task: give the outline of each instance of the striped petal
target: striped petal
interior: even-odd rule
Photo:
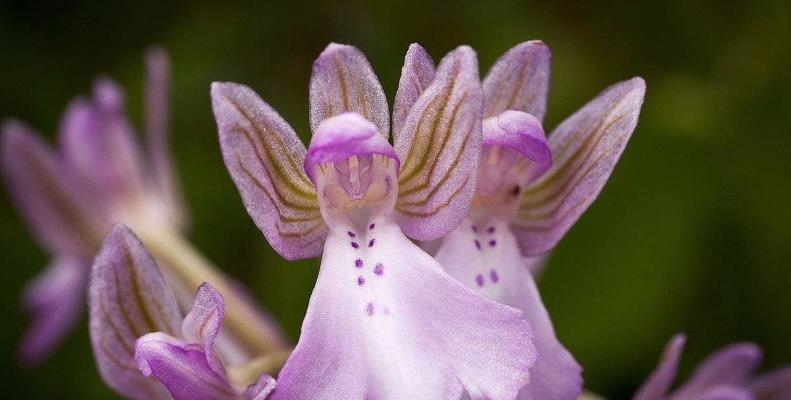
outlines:
[[[46,144],[27,126],[17,121],[6,121],[2,127],[2,171],[13,200],[33,234],[43,247],[53,253],[78,256],[86,258],[92,257],[97,244],[101,239],[94,216],[85,209],[81,203],[82,198],[75,184],[63,170],[61,163]]]
[[[645,82],[640,78],[633,78],[610,87],[566,120],[550,135],[549,142],[554,164],[542,177],[521,193],[518,216],[512,224],[524,254],[529,255],[543,254],[553,248],[556,244],[599,194],[608,179],[636,126],[645,91]]]
[[[727,346],[713,354],[701,363],[687,382],[673,393],[673,399],[696,399],[712,387],[727,385],[740,387],[745,386],[758,365],[762,357],[760,348],[751,343],[741,343]]]
[[[398,87],[394,102],[393,111],[393,134],[396,141],[410,110],[419,97],[434,79],[435,71],[434,63],[432,59],[425,49],[417,43],[414,43],[409,46],[402,69]]]
[[[528,41],[515,46],[498,59],[487,74],[483,82],[484,102],[484,118],[495,116],[507,110],[513,110],[525,112],[531,114],[541,121],[545,113],[549,85],[551,56],[549,48],[542,41]]]
[[[92,275],[89,287],[89,324],[92,346],[100,374],[108,385],[125,396],[137,399],[168,398],[166,391],[156,379],[144,377],[139,371],[134,357],[136,339],[148,333],[160,331],[172,335],[180,333],[181,317],[174,294],[167,285],[154,260],[133,233],[123,225],[116,225],[108,236],[94,262]]]
[[[175,174],[169,148],[169,123],[168,118],[169,106],[170,65],[167,53],[161,48],[152,48],[146,53],[145,60],[146,71],[145,88],[145,130],[149,155],[152,165],[153,179],[166,206],[168,214],[179,226],[185,226],[187,218],[183,198]]]
[[[467,214],[475,186],[477,171],[477,162],[480,155],[482,95],[478,78],[478,68],[476,54],[470,47],[462,46],[451,52],[441,61],[434,80],[420,96],[408,114],[394,147],[401,160],[401,169],[399,173],[399,195],[396,205],[397,219],[405,234],[413,239],[427,241],[444,236],[457,226]]]
[[[665,398],[676,375],[679,361],[686,339],[685,335],[679,333],[671,339],[666,346],[656,368],[642,385],[633,398],[633,400],[660,400]]]
[[[211,91],[214,113],[217,121],[222,151],[226,166],[238,188],[248,212],[274,249],[283,257],[290,260],[320,255],[327,229],[319,210],[315,188],[304,171],[305,148],[291,127],[251,89],[243,85],[232,83],[213,83]]]
[[[322,121],[331,117],[347,112],[354,112],[361,115],[376,125],[380,133],[387,137],[389,130],[389,117],[387,100],[381,85],[367,60],[361,51],[352,46],[330,43],[313,64],[313,71],[310,83],[310,121],[311,127],[314,132]]]

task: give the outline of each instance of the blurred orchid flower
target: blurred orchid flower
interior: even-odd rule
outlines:
[[[556,337],[550,318],[542,302],[532,272],[544,264],[542,254],[550,250],[596,197],[604,185],[636,125],[645,90],[645,83],[639,77],[613,85],[562,123],[547,140],[541,122],[544,115],[549,82],[550,50],[541,41],[529,41],[516,46],[504,54],[493,66],[483,82],[484,99],[483,142],[478,174],[478,184],[469,213],[461,224],[442,241],[435,257],[449,273],[466,285],[499,301],[523,310],[525,318],[534,330],[538,359],[531,372],[534,378],[520,393],[520,399],[575,399],[582,390],[581,368]],[[417,79],[416,71],[432,71],[432,61],[421,47],[413,46],[407,55],[402,73],[399,91]]]
[[[488,299],[449,277],[437,262],[408,239],[431,240],[449,233],[465,217],[475,185],[480,139],[481,92],[475,52],[465,45],[450,52],[430,76],[416,76],[410,98],[397,97],[393,117],[395,146],[388,144],[389,119],[387,102],[381,86],[365,56],[354,47],[331,43],[315,61],[310,86],[310,119],[313,135],[307,151],[290,125],[248,87],[233,83],[213,83],[211,93],[225,162],[250,215],[275,250],[288,260],[322,255],[320,271],[302,327],[301,339],[279,375],[273,399],[456,399],[466,390],[473,399],[510,400],[532,377],[529,370],[535,359],[530,330],[519,311]]]
[[[94,262],[89,290],[90,332],[94,353],[101,376],[107,384],[124,396],[135,399],[173,399],[180,400],[211,399],[265,399],[274,387],[274,379],[265,374],[247,387],[232,383],[215,348],[224,315],[224,301],[219,292],[206,282],[197,291],[191,311],[183,319],[175,295],[164,279],[154,260],[137,237],[126,226],[118,225],[110,232]]]
[[[145,158],[135,142],[133,129],[125,114],[123,92],[115,82],[105,78],[96,81],[92,99],[77,98],[68,107],[62,119],[58,135],[58,148],[55,152],[30,128],[18,121],[6,121],[2,128],[2,167],[10,193],[34,236],[53,257],[52,265],[25,290],[23,301],[33,316],[33,324],[24,337],[20,350],[20,359],[27,364],[38,363],[48,356],[79,318],[83,307],[90,263],[110,226],[119,221],[133,227],[165,262],[166,273],[184,306],[190,304],[189,294],[204,281],[209,281],[224,293],[230,306],[229,313],[242,348],[255,354],[286,346],[279,331],[265,315],[258,312],[218,271],[183,240],[180,231],[185,226],[185,213],[169,156],[168,141],[168,98],[169,64],[166,52],[155,48],[146,55],[146,114],[145,127],[148,151]],[[256,333],[240,331],[242,319],[248,325],[256,324]]]
[[[673,337],[666,346],[658,366],[639,389],[633,400],[783,400],[791,398],[791,365],[757,376],[755,371],[762,357],[760,348],[753,343],[738,343],[727,346],[711,355],[698,366],[688,381],[673,392],[669,393],[670,387],[676,375],[678,364],[686,339],[684,335],[680,334]]]

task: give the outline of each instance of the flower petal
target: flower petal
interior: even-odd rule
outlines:
[[[414,43],[409,46],[402,69],[398,87],[394,102],[393,113],[393,133],[395,140],[397,140],[408,114],[414,104],[422,93],[434,79],[435,71],[434,63],[432,59],[425,49],[417,43]]]
[[[313,71],[310,83],[310,120],[311,128],[315,132],[321,122],[327,118],[347,112],[356,112],[375,124],[383,136],[388,137],[389,127],[389,116],[387,100],[381,85],[363,53],[353,46],[330,43],[313,64]]]
[[[751,343],[740,343],[727,346],[711,355],[699,365],[691,377],[687,382],[673,393],[673,398],[688,399],[696,398],[710,388],[722,385],[729,385],[738,386],[745,385],[762,358],[761,349]]]
[[[510,400],[530,378],[528,370],[535,360],[529,327],[517,310],[487,299],[462,285],[444,273],[438,263],[405,237],[391,220],[375,221],[369,233],[377,244],[365,250],[350,246],[345,230],[332,231],[327,240],[319,276],[308,307],[299,342],[280,374],[273,399],[297,400],[302,399],[456,399],[466,390],[472,399]]]
[[[558,126],[549,138],[553,159],[553,165],[546,174],[522,192],[518,215],[513,225],[524,255],[539,255],[553,248],[562,237],[599,194],[616,164],[636,126],[645,91],[645,82],[640,78],[633,78],[610,87]]]
[[[782,400],[791,398],[791,366],[786,366],[781,368],[761,375],[754,379],[749,385],[750,390],[754,393],[759,400]]]
[[[283,257],[290,260],[321,255],[323,241],[328,229],[321,216],[314,187],[304,171],[305,148],[291,127],[269,106],[248,87],[233,83],[220,83],[214,82],[211,89],[213,107],[218,126],[221,145],[226,165],[241,194],[248,212],[274,249]]]
[[[408,114],[394,147],[401,160],[401,169],[399,173],[399,195],[396,207],[398,221],[406,235],[416,240],[427,241],[444,236],[457,226],[466,215],[474,192],[477,174],[477,163],[480,156],[482,99],[475,52],[470,47],[462,46],[451,52],[442,60],[437,70],[436,78],[420,96]]]
[[[154,376],[165,386],[175,400],[230,400],[238,398],[238,392],[229,382],[226,376],[220,374],[212,367],[205,354],[203,346],[199,344],[189,343],[160,332],[146,334],[137,340],[135,356],[138,367],[144,376],[149,377]]]
[[[181,318],[175,296],[167,285],[154,260],[133,233],[123,225],[116,225],[106,239],[95,259],[89,289],[89,309],[91,342],[100,374],[106,383],[121,394],[136,399],[163,398],[164,390],[156,380],[146,378],[138,371],[134,356],[135,340],[146,333],[160,331],[170,334],[179,334]]]
[[[399,160],[393,148],[384,137],[378,135],[376,126],[358,114],[349,112],[328,118],[321,123],[312,137],[308,152],[304,164],[304,168],[311,180],[315,183],[314,168],[323,163],[333,163],[347,159],[352,156],[362,156],[374,154],[379,154],[394,159],[398,168]]]
[[[474,223],[468,219],[445,238],[436,258],[449,274],[467,286],[497,301],[524,311],[523,317],[533,330],[534,334],[533,340],[538,354],[535,365],[530,369],[531,380],[520,392],[519,399],[575,399],[582,391],[581,368],[571,355],[558,340],[533,278],[524,262],[515,238],[505,223]]]
[[[530,257],[524,257],[524,262],[529,272],[533,275],[534,279],[536,279],[542,274],[543,270],[546,265],[548,256],[544,256]]]
[[[543,42],[535,40],[522,43],[510,49],[498,59],[488,72],[483,82],[484,102],[484,118],[495,116],[507,110],[523,111],[531,114],[541,121],[545,114],[550,74],[551,55],[549,49]]]
[[[22,362],[28,365],[36,365],[43,361],[72,329],[81,316],[84,305],[88,274],[87,263],[80,259],[68,256],[59,256],[54,259],[49,267],[25,288],[23,300],[25,309],[32,314],[32,324],[26,332],[19,350],[19,355]]]
[[[43,247],[54,253],[91,258],[100,239],[93,216],[82,207],[81,200],[73,181],[66,175],[56,157],[45,143],[25,125],[16,121],[6,121],[2,127],[2,170],[12,198],[33,234]]]
[[[93,207],[109,207],[105,212],[112,213],[119,204],[141,201],[145,191],[141,155],[134,139],[134,132],[126,116],[124,102],[124,94],[118,84],[106,78],[102,78],[95,82],[93,100],[89,103],[82,100],[76,100],[69,109],[63,119],[58,139],[64,158],[74,176],[86,185],[83,189],[91,195]],[[115,216],[111,215],[105,218],[115,221]]]
[[[633,400],[660,400],[665,398],[677,373],[678,364],[686,339],[685,335],[681,334],[677,334],[666,345],[659,362],[656,368],[641,386],[633,398]]]
[[[753,394],[748,390],[740,387],[724,385],[722,386],[716,386],[692,397],[679,398],[674,396],[669,400],[754,400],[755,398]]]
[[[187,219],[184,202],[174,170],[169,147],[169,103],[170,65],[167,53],[164,49],[156,47],[148,50],[145,57],[146,72],[145,87],[145,130],[149,154],[155,183],[166,205],[168,215],[179,226],[185,226]]]
[[[552,166],[552,155],[541,124],[537,119],[530,114],[518,111],[508,110],[496,116],[483,121],[483,144],[501,146],[512,149],[531,161],[530,165],[524,173],[524,184],[528,184],[544,174]]]
[[[255,383],[248,386],[243,395],[245,400],[267,400],[275,388],[276,384],[275,379],[267,375],[262,375]]]
[[[203,345],[206,362],[211,369],[219,375],[225,376],[225,371],[222,363],[215,351],[215,343],[220,332],[224,315],[224,300],[221,294],[208,283],[203,283],[198,289],[191,310],[186,316],[182,324],[182,331],[184,339],[189,342]]]

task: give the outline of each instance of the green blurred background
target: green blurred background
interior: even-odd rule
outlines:
[[[405,50],[411,41],[423,44],[436,59],[460,43],[476,48],[483,73],[503,51],[522,41],[541,38],[553,49],[553,64],[547,120],[548,130],[610,83],[640,74],[647,82],[647,95],[638,129],[600,198],[557,247],[539,283],[559,336],[585,367],[586,387],[614,399],[628,397],[654,365],[665,341],[675,332],[686,331],[690,337],[681,368],[684,375],[708,352],[731,341],[752,340],[764,347],[768,367],[791,361],[791,45],[791,3],[784,1],[720,2],[680,1],[640,2],[457,2],[446,4],[411,2],[338,4],[334,2],[270,4],[264,2],[167,4],[161,1],[124,4],[77,2],[1,2],[0,16],[0,117],[15,116],[31,123],[51,139],[62,110],[72,96],[89,91],[91,80],[100,72],[116,78],[126,87],[131,118],[141,126],[142,53],[149,44],[161,44],[170,51],[174,70],[173,125],[175,156],[192,216],[191,238],[212,260],[245,282],[295,340],[317,271],[316,259],[287,264],[268,245],[246,214],[221,160],[207,91],[212,80],[232,80],[252,86],[307,139],[307,91],[311,62],[330,41],[353,44],[365,51],[392,102]],[[48,363],[31,371],[17,367],[13,349],[27,321],[18,304],[22,286],[42,269],[48,259],[31,239],[5,194],[0,197],[0,252],[2,261],[0,347],[3,398],[110,398],[114,395],[100,382],[90,351],[85,320]]]

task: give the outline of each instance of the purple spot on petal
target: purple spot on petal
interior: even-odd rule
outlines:
[[[349,231],[346,233],[350,236],[349,237],[353,238],[356,237],[355,233],[351,231]]]
[[[494,247],[496,244],[496,240],[490,240],[488,243],[490,247]]]
[[[355,266],[358,268],[362,268],[363,266],[363,261],[360,259],[356,259],[355,262]]]
[[[490,272],[490,278],[493,283],[497,283],[499,279],[499,277],[497,273],[493,268]]]
[[[495,227],[493,226],[489,226],[487,230],[488,233],[491,234],[495,232]]]
[[[359,276],[357,280],[358,287],[364,285],[365,281],[365,278],[361,276]]]
[[[481,249],[481,245],[479,241],[477,240],[478,239],[474,240],[475,245],[478,250],[479,250]]]
[[[368,244],[368,247],[373,247],[375,243],[375,239],[371,239]]]
[[[476,282],[479,287],[483,287],[484,283],[484,277],[480,274],[479,273],[476,277]]]
[[[365,309],[368,316],[372,316],[374,312],[374,306],[371,302],[366,305],[366,309]]]
[[[383,310],[385,315],[389,315],[390,313],[388,308],[384,308],[384,310]]]
[[[359,247],[358,243],[354,242],[351,242],[351,246],[355,249],[358,249]]]
[[[375,227],[375,223],[371,223],[369,226],[369,230],[373,230]]]
[[[473,232],[475,233],[479,232],[477,230],[477,227],[474,225],[471,226]]]
[[[384,268],[382,263],[377,263],[374,268],[374,271],[375,275],[380,276],[382,276],[384,271],[383,272],[383,268]]]

